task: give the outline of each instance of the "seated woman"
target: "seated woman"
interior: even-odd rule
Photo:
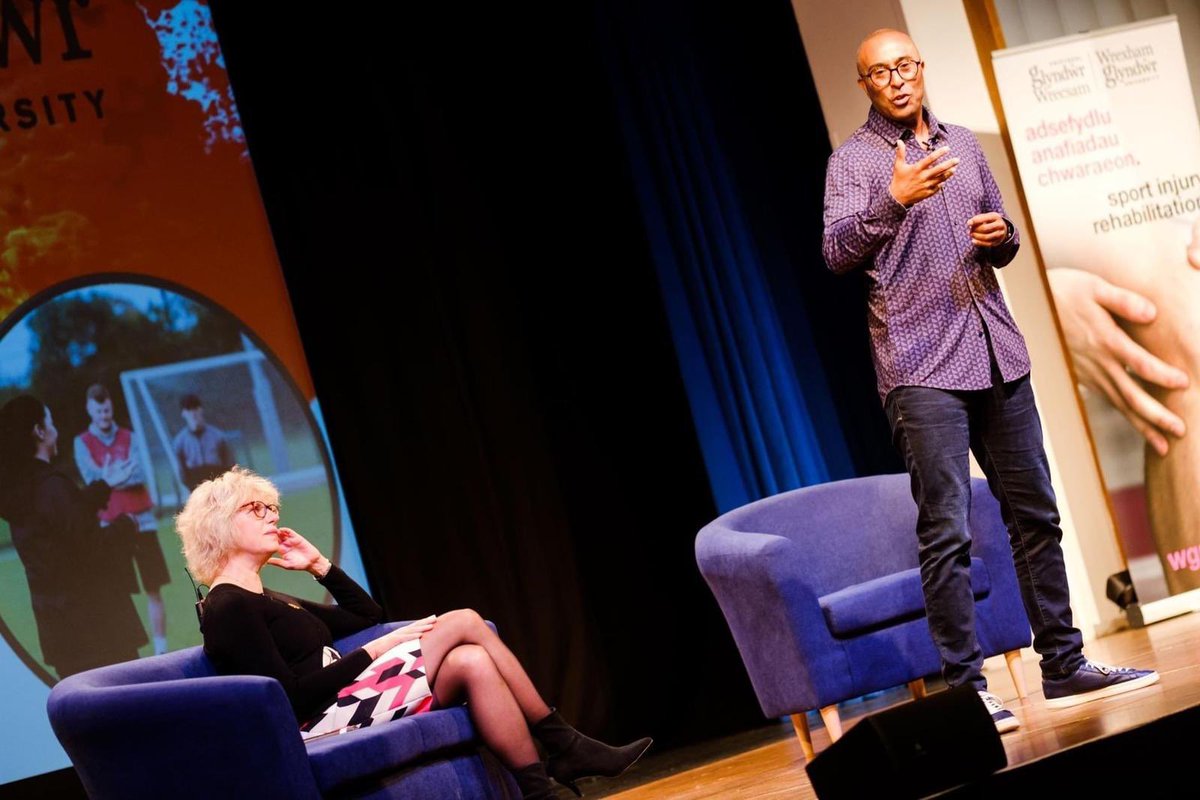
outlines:
[[[368,594],[296,531],[279,525],[279,492],[267,479],[237,467],[196,487],[175,521],[189,568],[211,589],[202,604],[204,649],[219,670],[227,674],[255,674],[279,679],[308,738],[464,702],[483,741],[514,774],[525,798],[554,798],[550,776],[579,794],[575,780],[590,775],[616,776],[633,764],[652,743],[648,738],[615,748],[581,735],[543,700],[515,656],[473,610],[458,610],[410,623],[343,655],[332,650],[333,641],[382,622],[382,610]],[[310,572],[333,596],[338,605],[322,605],[265,589],[259,573],[265,565]],[[366,690],[379,669],[389,668],[389,702],[379,702],[379,691]],[[549,761],[541,762],[533,739],[541,742]],[[403,679],[396,682],[391,673],[398,666]]]

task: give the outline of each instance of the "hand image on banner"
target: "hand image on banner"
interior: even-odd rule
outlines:
[[[1200,128],[1177,23],[1170,17],[995,52],[993,61],[1009,132],[1057,311],[1085,398],[1085,406],[1124,548],[1142,602],[1200,587],[1200,493],[1195,490],[1200,471],[1200,342],[1195,325],[1200,316],[1200,273],[1188,261],[1195,221],[1200,218]]]

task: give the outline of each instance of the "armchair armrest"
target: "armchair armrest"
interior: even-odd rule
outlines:
[[[66,679],[55,686],[48,701],[48,711],[55,733],[71,757],[91,798],[202,798],[242,796],[264,798],[319,798],[316,786],[294,714],[281,685],[273,679],[254,676],[226,676],[104,686],[91,685],[86,673]],[[138,774],[139,780],[131,783],[129,774]],[[135,782],[141,792],[129,793]]]
[[[816,595],[804,576],[804,555],[796,544],[784,537],[770,534],[734,532],[711,524],[698,534],[696,546],[698,565],[729,624],[765,716],[779,716],[813,708],[843,699],[850,685],[850,666],[841,644],[830,635]]]

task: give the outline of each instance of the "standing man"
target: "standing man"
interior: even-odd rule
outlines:
[[[180,401],[181,413],[185,426],[178,432],[173,441],[173,449],[183,482],[190,491],[204,481],[223,474],[234,466],[233,455],[225,433],[220,429],[206,422],[203,405],[198,395],[188,393]]]
[[[1001,197],[976,138],[967,129],[942,123],[924,105],[923,62],[914,42],[903,32],[884,29],[867,36],[857,51],[858,83],[873,105],[866,121],[829,159],[826,184],[823,252],[829,268],[839,274],[864,265],[869,280],[868,321],[879,390],[897,447],[905,460],[919,512],[916,534],[928,623],[943,663],[943,676],[950,687],[969,684],[978,691],[1000,732],[1017,729],[1019,722],[987,688],[976,632],[969,569],[971,539],[967,524],[970,498],[969,451],[974,452],[1000,505],[1010,536],[1017,575],[1041,665],[1046,706],[1059,709],[1156,683],[1157,672],[1105,666],[1084,659],[1080,631],[1073,627],[1056,504],[1029,377],[1030,363],[1024,340],[1006,306],[993,270],[1010,263],[1019,246],[1017,231],[1004,214]]]
[[[105,386],[95,383],[87,389],[86,405],[92,424],[74,439],[74,455],[77,466],[85,485],[104,478],[105,469],[111,465],[121,465],[128,477],[121,482],[113,484],[107,505],[98,512],[100,521],[105,527],[124,514],[132,516],[137,523],[137,531],[132,540],[132,559],[137,568],[148,603],[148,614],[151,624],[155,654],[166,653],[168,648],[165,623],[165,609],[161,595],[161,587],[170,581],[169,573],[158,537],[157,524],[150,495],[146,488],[138,442],[132,431],[115,424],[112,399]],[[137,583],[131,572],[126,575],[132,593],[137,591]]]

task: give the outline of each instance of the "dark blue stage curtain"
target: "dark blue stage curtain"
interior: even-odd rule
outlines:
[[[767,276],[789,266],[769,260],[781,258],[774,242],[764,241],[749,216],[750,199],[740,195],[734,170],[724,153],[686,34],[671,27],[669,2],[633,11],[613,2],[602,14],[609,70],[643,216],[691,409],[717,506],[722,511],[786,490],[855,474],[826,377],[815,350],[806,311],[796,297],[773,297]],[[785,316],[793,336],[785,336]]]

